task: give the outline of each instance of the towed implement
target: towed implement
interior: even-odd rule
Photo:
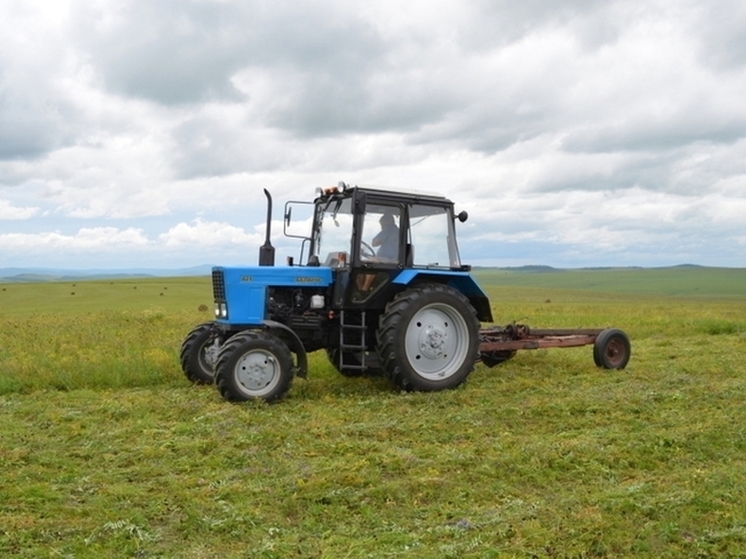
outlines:
[[[308,372],[307,352],[324,350],[333,366],[344,376],[383,375],[403,390],[432,391],[454,388],[464,382],[478,361],[491,368],[513,357],[518,350],[592,345],[595,365],[608,369],[624,369],[631,355],[630,338],[619,329],[534,329],[522,324],[482,327],[479,323],[493,323],[489,299],[470,273],[470,266],[461,263],[455,235],[456,223],[467,221],[467,212],[454,213],[454,204],[445,197],[348,186],[342,182],[335,188],[320,190],[313,202],[287,202],[284,214],[285,235],[302,238],[299,264],[290,257],[286,266],[275,266],[274,249],[269,241],[273,199],[265,189],[268,202],[266,240],[260,250],[258,267],[216,267],[211,271],[216,320],[196,326],[184,339],[180,354],[182,370],[192,382],[215,383],[223,398],[233,401],[260,399],[275,401],[287,394],[296,375],[305,378]]]

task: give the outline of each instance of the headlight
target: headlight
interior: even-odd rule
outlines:
[[[217,301],[215,304],[215,315],[217,319],[227,319],[228,316],[227,305],[224,301],[219,303]]]

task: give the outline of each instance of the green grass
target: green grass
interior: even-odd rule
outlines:
[[[674,270],[665,282],[630,281],[646,288],[623,289],[610,274],[605,285],[526,285],[520,273],[511,282],[479,280],[488,289],[496,322],[519,321],[546,327],[619,326],[631,334],[633,357],[626,372],[605,372],[594,367],[589,348],[525,352],[492,370],[479,365],[463,388],[434,394],[401,394],[381,379],[347,379],[335,373],[320,352],[312,355],[309,381],[296,380],[288,398],[278,405],[225,403],[212,386],[190,386],[178,369],[178,348],[184,333],[211,314],[197,309],[201,303],[211,308],[209,280],[154,280],[1,286],[0,388],[0,556],[27,558],[48,557],[325,557],[746,557],[746,374],[746,297],[697,291]],[[715,269],[708,285],[730,282]],[[659,290],[677,284],[691,286],[666,295]]]
[[[179,278],[65,283],[3,284],[0,293],[2,324],[0,335],[0,394],[32,391],[47,388],[70,390],[81,388],[120,388],[163,384],[177,381],[173,374],[175,356],[185,332],[195,324],[212,319],[211,287],[208,278]]]
[[[477,269],[474,274],[482,284],[495,286],[518,286],[557,289],[580,289],[584,291],[613,292],[657,296],[677,296],[711,298],[746,298],[746,268],[714,268],[682,267],[680,268],[661,268],[639,269],[631,268],[603,269],[560,270],[537,272],[529,272],[495,269]]]
[[[0,317],[23,317],[54,314],[59,316],[84,315],[103,311],[138,312],[158,309],[168,313],[181,312],[207,313],[208,320],[213,309],[212,294],[209,277],[192,278],[149,278],[122,280],[30,283],[0,283]],[[208,307],[209,311],[199,311],[200,304]]]

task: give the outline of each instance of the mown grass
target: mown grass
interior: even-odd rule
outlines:
[[[633,340],[633,357],[626,372],[599,371],[593,364],[589,348],[527,352],[492,370],[479,365],[463,388],[435,394],[401,394],[380,379],[347,379],[335,373],[320,353],[312,355],[309,381],[297,380],[287,399],[278,405],[225,403],[211,386],[189,386],[177,367],[178,346],[186,330],[206,317],[197,307],[210,301],[208,280],[138,282],[138,293],[110,301],[107,293],[122,294],[121,282],[97,284],[99,305],[60,307],[69,287],[4,285],[7,290],[37,289],[18,306],[6,300],[0,337],[0,556],[25,557],[619,557],[734,557],[746,555],[746,364],[746,300],[740,298],[671,297],[546,287],[488,286],[497,323],[516,320],[537,326],[617,326],[625,329]]]
[[[212,319],[211,289],[208,278],[179,278],[65,283],[3,284],[0,293],[0,315],[3,319],[0,334],[0,394],[22,392],[50,388],[64,390],[83,388],[121,388],[162,384],[175,381],[173,373],[174,355],[184,335],[194,324]]]

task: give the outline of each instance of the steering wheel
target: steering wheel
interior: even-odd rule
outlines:
[[[364,241],[361,241],[361,257],[368,259],[374,258],[376,255],[375,251],[369,244]]]

